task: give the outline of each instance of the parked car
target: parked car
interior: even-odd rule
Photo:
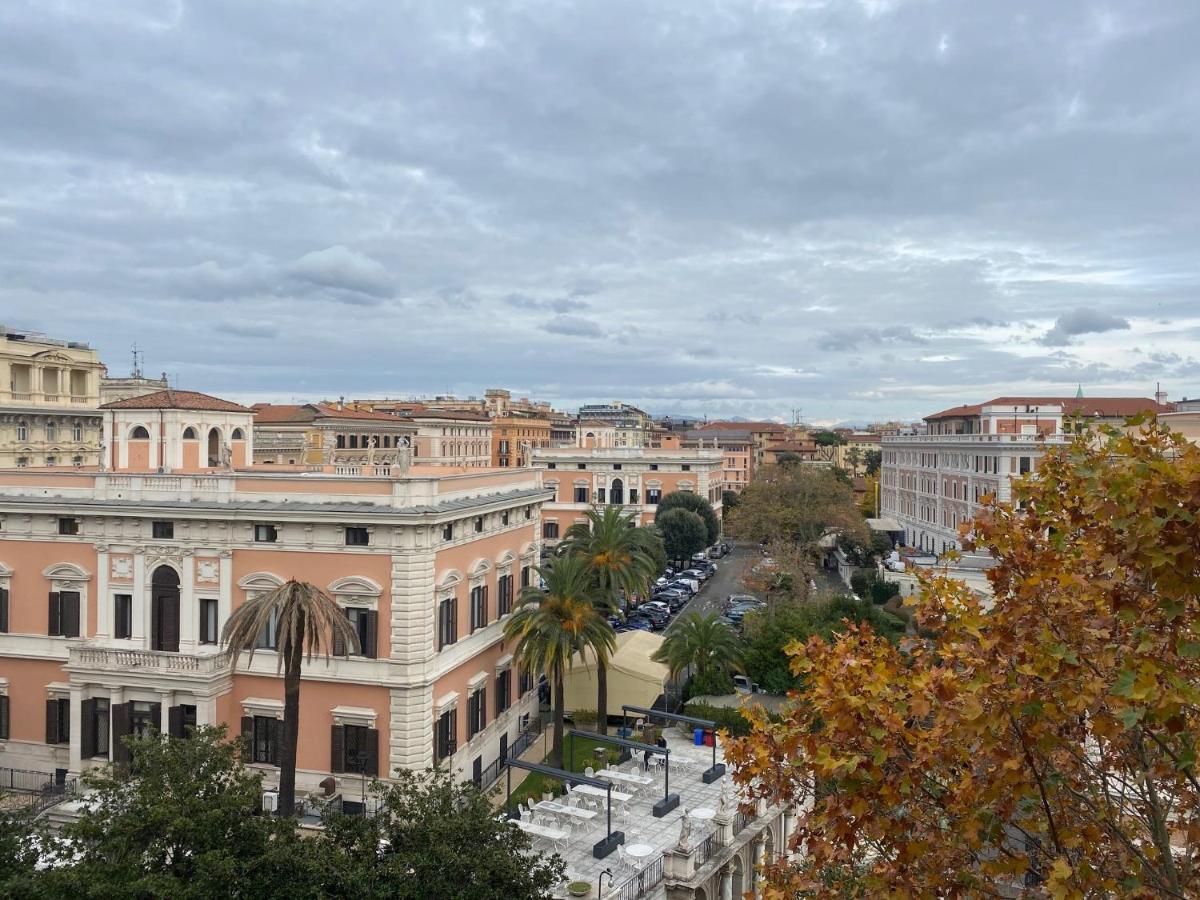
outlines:
[[[670,614],[668,610],[656,607],[645,609],[638,615],[650,621],[652,630],[658,631],[664,629],[670,620]]]
[[[716,545],[708,549],[707,554],[710,559],[716,559],[721,558],[725,555],[726,551],[722,550],[721,545]]]
[[[711,577],[709,573],[703,570],[695,568],[687,570],[683,574],[684,577],[691,578],[702,583]]]
[[[683,608],[686,605],[690,598],[685,595],[677,595],[666,600],[673,614]]]
[[[682,591],[686,593],[690,596],[698,590],[698,586],[694,581],[688,580],[679,580],[671,582],[668,586],[668,589]]]
[[[677,603],[680,607],[690,599],[690,595],[683,591],[677,590],[665,590],[655,593],[653,599],[666,603],[674,609]]]
[[[648,631],[653,630],[653,623],[649,617],[637,614],[630,616],[621,628],[614,630],[621,631],[639,630]]]
[[[736,693],[746,694],[753,693],[763,693],[762,689],[757,683],[753,683],[746,675],[734,675],[733,680]]]

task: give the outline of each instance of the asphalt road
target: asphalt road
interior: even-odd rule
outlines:
[[[702,584],[700,589],[672,620],[665,631],[670,631],[681,616],[694,611],[703,616],[710,613],[721,614],[724,602],[730,593],[744,593],[741,584],[741,575],[748,561],[759,553],[757,546],[739,547],[724,557],[713,561],[717,566],[717,573],[706,582]]]

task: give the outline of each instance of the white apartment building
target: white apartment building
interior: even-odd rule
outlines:
[[[1000,397],[982,404],[955,407],[924,418],[925,433],[885,435],[882,439],[881,516],[893,520],[904,533],[904,544],[933,554],[959,548],[958,527],[974,517],[984,495],[994,495],[1003,502],[1011,498],[1011,480],[1034,471],[1048,448],[1069,442],[1072,431],[1101,424],[1122,425],[1127,417],[1148,411],[1167,412],[1171,408],[1148,398],[1119,397],[1092,398],[1072,397]]]

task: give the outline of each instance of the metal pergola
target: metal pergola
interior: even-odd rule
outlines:
[[[612,802],[611,795],[613,786],[610,782],[542,764],[529,762],[510,757],[506,762],[506,806],[511,799],[511,771],[514,767],[551,776],[572,784],[584,784],[606,790],[607,833],[605,838],[595,844],[593,848],[593,858],[602,859],[611,854],[617,846],[624,843],[625,837],[622,831],[612,831]],[[508,812],[510,818],[516,817],[515,809]]]
[[[642,751],[664,756],[665,760],[664,771],[664,798],[653,805],[652,813],[654,817],[659,818],[678,807],[680,800],[679,795],[669,793],[669,779],[670,749],[619,737],[614,737],[593,732],[573,729],[567,735],[569,749],[573,749],[573,739],[576,735],[599,742],[609,743],[623,748]],[[568,758],[573,759],[573,753],[568,750]]]
[[[703,783],[710,784],[722,777],[726,771],[724,764],[718,764],[716,760],[717,745],[716,722],[686,715],[630,705],[623,705],[623,726],[628,729],[628,714],[632,712],[648,718],[658,718],[699,727],[713,731],[713,762],[711,768],[702,773]]]

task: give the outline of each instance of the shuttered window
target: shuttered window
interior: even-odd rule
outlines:
[[[68,698],[55,698],[46,701],[46,744],[64,744],[70,742],[70,702]]]
[[[377,657],[377,629],[378,613],[371,609],[360,607],[347,607],[342,610],[349,621],[357,636],[359,646],[356,655],[373,659]],[[340,656],[348,655],[353,652],[353,648],[346,647],[340,637],[335,637],[334,644],[334,654]]]
[[[130,639],[132,632],[132,595],[126,594],[115,594],[114,599],[114,639]]]
[[[457,642],[457,596],[440,601],[438,612],[438,651]]]
[[[0,588],[0,633],[7,633],[9,630],[9,614],[10,610],[9,599],[9,590],[6,588]]]
[[[504,712],[509,708],[511,701],[511,667],[499,673],[496,677],[496,704],[497,716]]]
[[[168,733],[172,738],[190,738],[197,725],[197,706],[189,704],[181,704],[168,708]]]
[[[199,643],[204,644],[216,644],[218,640],[218,600],[214,598],[200,598],[199,603]]]
[[[506,574],[499,577],[498,582],[498,616],[501,617],[511,612],[513,597],[513,576],[510,574]]]
[[[435,728],[435,760],[439,761],[447,759],[457,751],[457,709],[446,710],[439,718]]]
[[[488,625],[488,608],[487,599],[488,589],[487,585],[479,585],[470,590],[470,627],[472,632]]]
[[[282,739],[282,721],[273,717],[263,716],[242,717],[242,734],[248,745],[247,760],[251,762],[278,766]]]
[[[8,740],[10,737],[10,701],[8,695],[0,695],[0,740]]]
[[[81,701],[81,733],[80,740],[81,754],[82,758],[109,757],[110,711],[109,700],[102,698]]]
[[[483,731],[486,725],[486,688],[481,688],[470,695],[468,702],[468,740]]]
[[[47,634],[51,636],[78,637],[80,633],[80,593],[71,591],[49,592],[48,603],[48,627]]]
[[[378,754],[379,736],[377,730],[362,725],[333,725],[331,735],[331,771],[337,773],[354,773],[374,777],[378,777]]]

